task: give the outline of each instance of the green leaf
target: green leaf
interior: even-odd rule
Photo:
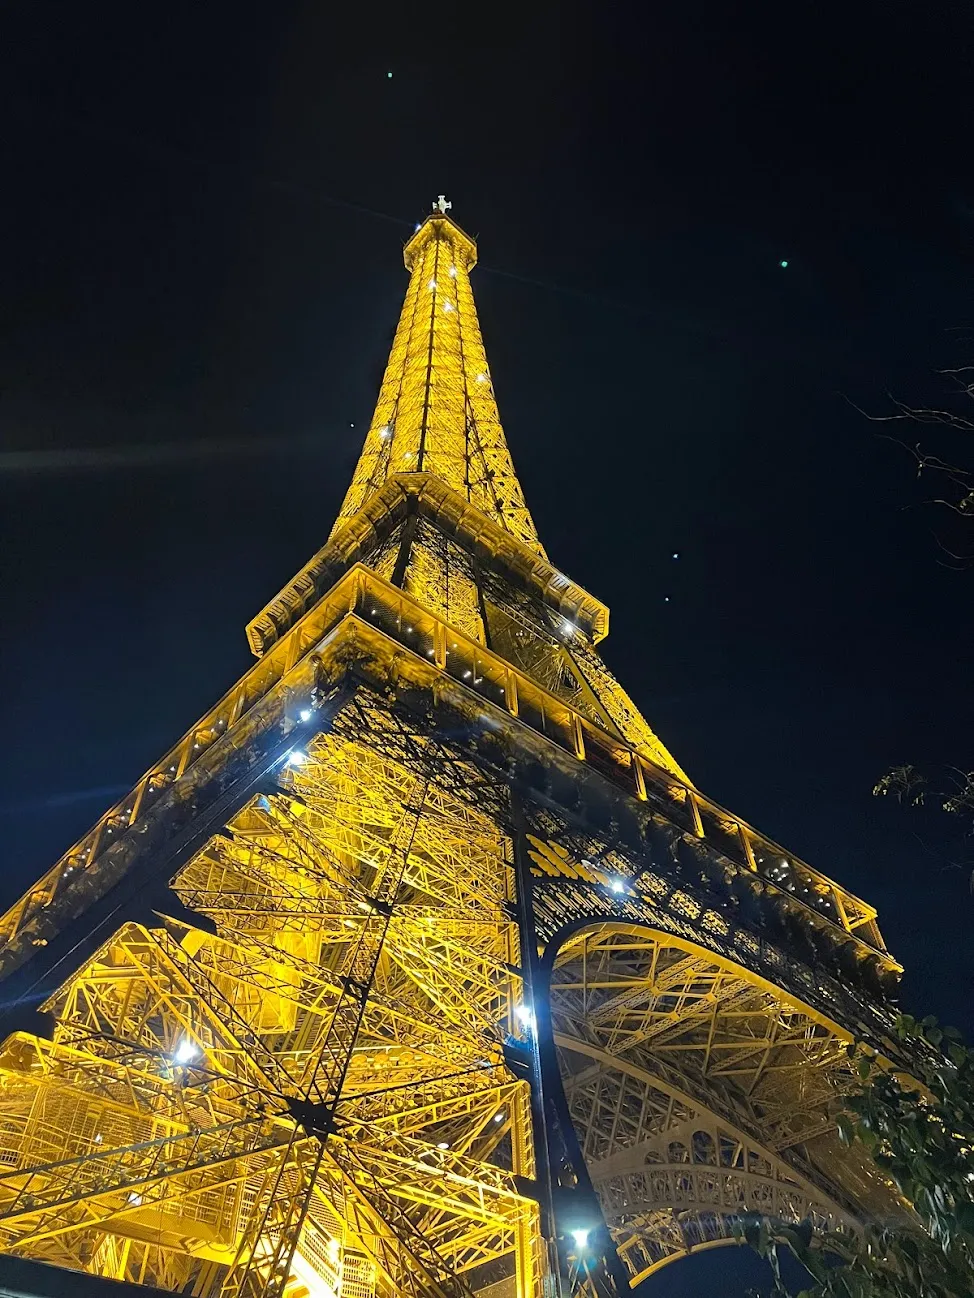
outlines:
[[[808,1246],[798,1229],[788,1226],[779,1226],[778,1231],[778,1237],[786,1242],[793,1253],[799,1260],[803,1260]]]
[[[956,1209],[955,1216],[959,1229],[969,1234],[974,1235],[974,1202],[967,1201],[959,1203]]]
[[[758,1228],[758,1250],[762,1256],[767,1256],[771,1247],[771,1234],[770,1223],[766,1217],[761,1217]]]

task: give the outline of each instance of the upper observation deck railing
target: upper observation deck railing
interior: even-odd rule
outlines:
[[[34,917],[53,906],[69,890],[79,890],[69,918],[103,894],[115,879],[99,887],[99,863],[104,852],[132,828],[164,791],[177,782],[216,745],[232,743],[232,729],[306,657],[326,644],[335,648],[343,622],[365,638],[375,638],[377,650],[386,657],[407,651],[435,674],[442,673],[492,707],[579,760],[627,794],[649,804],[685,833],[705,842],[738,870],[759,875],[764,886],[787,897],[868,949],[889,970],[901,969],[885,949],[874,908],[792,855],[619,738],[596,725],[498,655],[456,629],[358,563],[281,637],[204,717],[24,895],[0,919],[0,971],[10,966],[3,954],[21,939],[43,946],[46,940],[23,933]]]

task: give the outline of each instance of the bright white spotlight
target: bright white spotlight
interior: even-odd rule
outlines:
[[[579,1251],[584,1250],[588,1244],[590,1233],[589,1229],[585,1228],[580,1228],[569,1232],[576,1247]]]
[[[620,894],[625,891],[625,884],[620,878],[613,878],[609,884],[609,888],[613,893]]]
[[[515,1010],[515,1016],[518,1022],[528,1030],[533,1032],[535,1025],[535,1016],[534,1012],[529,1006],[523,1005],[518,1005]]]
[[[199,1047],[195,1042],[185,1037],[178,1045],[175,1050],[173,1056],[174,1062],[181,1065],[188,1065],[198,1058],[201,1052]]]
[[[303,751],[295,749],[287,756],[287,765],[292,766],[301,766],[307,762],[307,756]]]
[[[299,714],[299,718],[303,723],[309,720],[312,714],[310,709],[302,709]]]

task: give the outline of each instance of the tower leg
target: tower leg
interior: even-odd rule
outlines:
[[[540,1208],[540,1231],[547,1262],[547,1294],[552,1298],[564,1298],[567,1290],[557,1243],[554,1196],[554,1181],[549,1154],[551,1147],[549,1121],[539,1043],[541,1032],[550,1032],[548,1011],[543,999],[535,994],[540,984],[540,959],[536,938],[531,892],[530,861],[527,851],[524,817],[518,794],[512,791],[514,818],[514,856],[520,952],[524,1000],[534,1013],[534,1029],[529,1038],[528,1077],[530,1084],[530,1120],[533,1133],[534,1169]]]

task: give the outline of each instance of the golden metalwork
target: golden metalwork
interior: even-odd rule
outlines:
[[[835,1140],[834,1107],[848,1081],[845,1044],[861,1036],[892,1057],[888,996],[898,974],[870,907],[708,799],[693,786],[599,657],[609,611],[547,561],[522,497],[499,421],[469,282],[477,249],[440,206],[405,247],[411,279],[378,403],[351,487],[328,543],[247,627],[257,661],[225,697],[0,920],[0,968],[11,996],[43,1001],[53,1032],[14,1031],[0,1048],[0,1252],[210,1298],[534,1297],[619,1292],[685,1252],[727,1241],[742,1214],[760,1210],[854,1230],[864,1214],[902,1210],[883,1183]]]
[[[582,1141],[584,1157],[607,1219],[635,1284],[690,1249],[726,1242],[742,1212],[768,1214],[832,1229],[855,1228],[856,1209],[889,1210],[889,1192],[855,1154],[838,1143],[831,1113],[850,1079],[846,1034],[731,965],[674,938],[632,927],[606,925],[591,929],[559,951],[551,986],[553,1023],[570,1111]]]
[[[451,220],[441,213],[428,219],[404,248],[405,263],[412,275],[370,428],[350,487],[335,526],[358,513],[368,499],[392,474],[422,472],[462,488],[467,499],[541,557],[545,555],[518,482],[500,421],[469,278],[476,261],[476,244]]]

